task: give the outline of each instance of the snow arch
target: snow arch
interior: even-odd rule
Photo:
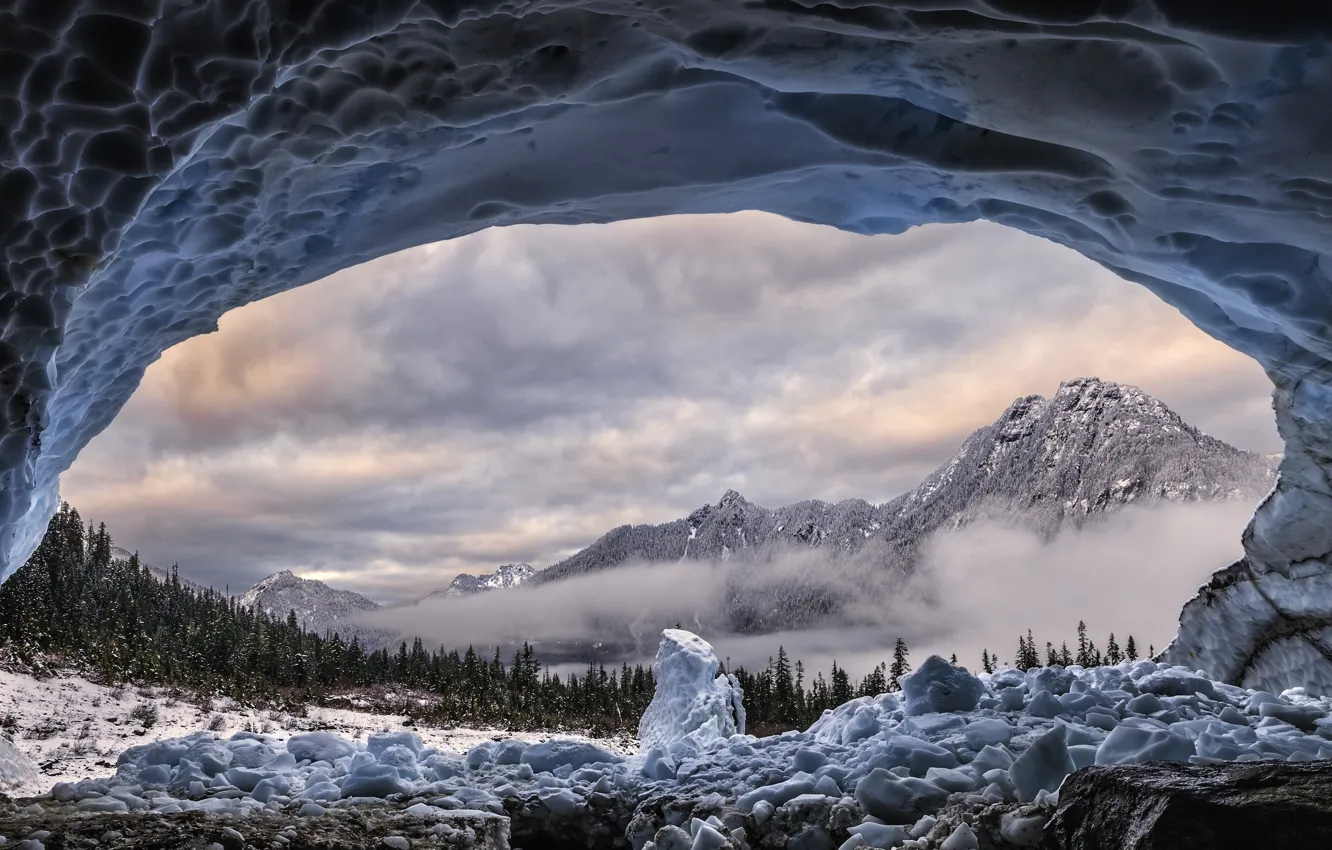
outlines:
[[[0,576],[28,556],[55,505],[57,478],[88,440],[111,420],[163,348],[213,328],[222,312],[388,252],[497,225],[525,222],[587,222],[675,213],[759,209],[863,232],[894,232],[918,223],[991,219],[1068,245],[1154,291],[1211,334],[1258,359],[1274,379],[1277,420],[1288,445],[1279,483],[1245,534],[1246,556],[1189,604],[1168,657],[1231,679],[1332,688],[1332,169],[1332,70],[1327,13],[1313,3],[1294,13],[1185,0],[753,0],[10,0],[0,6],[0,397]]]

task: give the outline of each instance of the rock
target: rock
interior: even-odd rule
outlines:
[[[1255,848],[1310,848],[1331,846],[1332,827],[1332,761],[1291,764],[1274,762],[1195,765],[1164,762],[1135,765],[1099,766],[1079,771],[1067,780],[1060,792],[1058,810],[1045,831],[1046,844],[1059,850],[1251,850]]]
[[[509,817],[474,810],[440,811],[432,818],[422,818],[401,803],[381,802],[321,809],[317,815],[302,816],[304,807],[293,804],[250,817],[200,812],[108,812],[90,818],[75,805],[36,801],[24,807],[5,807],[0,797],[0,835],[10,837],[5,850],[15,847],[15,836],[48,836],[40,841],[50,850],[57,848],[111,847],[138,850],[153,848],[190,848],[220,850],[252,850],[256,848],[321,848],[325,850],[390,850],[394,847],[430,847],[445,850],[507,850],[513,846],[555,847],[550,841],[519,844],[511,839]],[[565,826],[564,838],[579,834]]]

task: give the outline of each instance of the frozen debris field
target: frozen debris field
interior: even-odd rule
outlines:
[[[795,848],[933,848],[965,850],[982,846],[1035,846],[1065,777],[1082,767],[1164,760],[1193,763],[1317,760],[1332,757],[1332,727],[1328,701],[1296,689],[1276,694],[1219,684],[1187,669],[1140,661],[1093,669],[1053,667],[976,676],[935,656],[903,680],[903,691],[856,699],[830,711],[807,730],[766,738],[746,736],[733,681],[721,675],[709,644],[686,631],[666,631],[657,657],[658,693],[640,729],[644,752],[627,755],[590,740],[486,741],[465,749],[414,730],[373,732],[361,740],[331,732],[273,733],[204,731],[130,747],[119,756],[114,776],[59,783],[25,806],[49,819],[156,812],[231,817],[236,825],[284,814],[296,819],[368,806],[393,817],[443,825],[451,818],[507,817],[512,847],[632,847],[636,850],[722,850],[784,846]]]
[[[207,706],[173,697],[169,691],[155,688],[107,687],[73,676],[39,677],[0,669],[0,734],[8,736],[32,769],[18,777],[0,770],[0,792],[26,797],[49,791],[54,783],[115,774],[119,755],[129,747],[180,737],[205,729],[224,739],[241,732],[256,732],[281,743],[298,733],[327,730],[351,741],[363,741],[374,732],[407,728],[408,718],[400,714],[309,706],[301,714],[244,707],[226,698],[216,698]],[[514,733],[491,729],[421,727],[416,732],[426,746],[445,751],[464,751],[492,739],[513,737],[534,743],[549,739],[550,734]],[[598,739],[598,744],[621,755],[636,751],[636,743],[627,739]]]

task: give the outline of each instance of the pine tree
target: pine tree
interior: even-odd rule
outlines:
[[[1040,666],[1040,658],[1032,634],[1029,629],[1025,637],[1020,635],[1019,639],[1018,652],[1015,658],[1016,667],[1021,670],[1029,670]]]
[[[1124,658],[1122,651],[1117,643],[1113,632],[1111,632],[1107,640],[1105,659],[1106,663],[1110,665],[1116,665],[1122,662]]]
[[[851,700],[854,696],[847,673],[844,668],[839,668],[834,659],[832,663],[831,678],[831,700],[834,706],[840,705]]]
[[[899,636],[895,643],[892,665],[889,669],[888,685],[890,690],[897,691],[901,689],[901,679],[907,675],[912,669],[908,661],[909,651],[906,642]]]
[[[773,678],[774,682],[775,718],[782,721],[795,721],[795,698],[794,684],[789,660],[783,646],[779,646]]]
[[[1131,634],[1127,640],[1124,649],[1124,653],[1127,660],[1132,661],[1138,660],[1138,652],[1134,638]]]
[[[982,668],[985,673],[993,673],[995,668],[992,656],[988,652],[988,650],[983,648],[982,655]]]
[[[1087,628],[1084,621],[1079,621],[1077,628],[1077,632],[1078,636],[1077,641],[1078,651],[1077,649],[1076,663],[1082,667],[1092,667],[1091,658],[1088,649]]]
[[[1063,642],[1061,646],[1059,664],[1066,667],[1073,664],[1073,657],[1070,652],[1066,642]]]
[[[1046,666],[1050,667],[1058,665],[1060,662],[1060,658],[1052,643],[1047,641],[1046,646]]]

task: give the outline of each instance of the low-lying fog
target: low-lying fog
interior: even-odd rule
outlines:
[[[863,561],[829,558],[825,549],[800,550],[764,563],[698,561],[627,565],[563,581],[463,598],[437,598],[360,617],[364,625],[421,635],[429,645],[487,647],[516,641],[607,643],[616,662],[650,658],[662,628],[680,624],[705,636],[733,664],[762,668],[780,644],[810,670],[828,670],[832,659],[859,676],[889,656],[896,637],[906,639],[916,664],[930,653],[957,654],[960,662],[977,669],[983,647],[1011,661],[1020,635],[1031,629],[1039,647],[1073,640],[1080,619],[1101,648],[1112,631],[1121,643],[1132,633],[1144,655],[1150,643],[1161,649],[1173,636],[1180,608],[1211,573],[1240,557],[1240,533],[1253,510],[1246,502],[1134,507],[1077,530],[1065,530],[1049,540],[1010,526],[982,523],[933,535],[924,548],[919,568],[911,575]],[[772,631],[779,623],[799,623],[801,628]]]

